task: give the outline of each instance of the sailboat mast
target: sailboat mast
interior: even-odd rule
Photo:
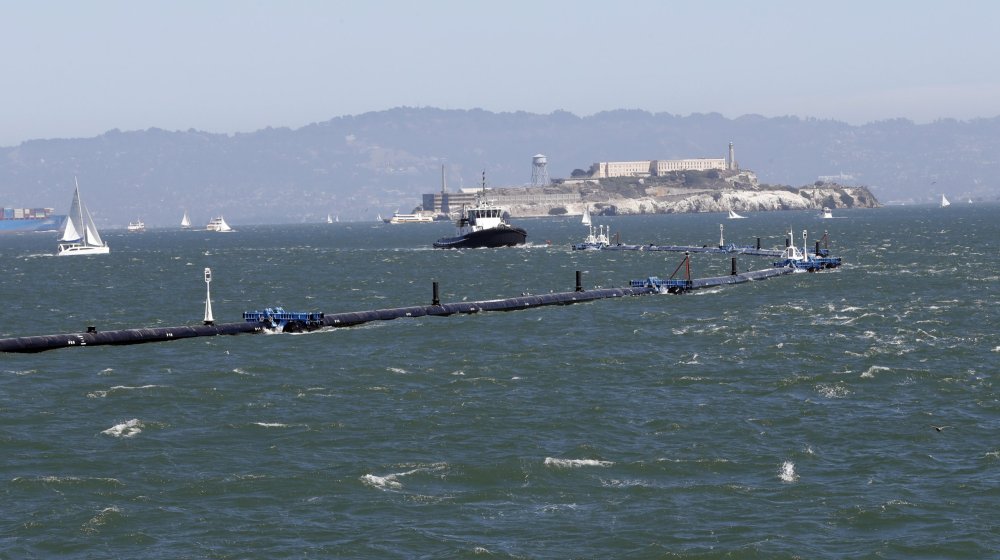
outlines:
[[[89,245],[89,234],[87,225],[84,219],[84,212],[82,200],[81,200],[79,191],[78,178],[74,175],[75,189],[75,198],[77,203],[78,219],[77,224],[79,224],[78,232],[81,236],[84,244]]]

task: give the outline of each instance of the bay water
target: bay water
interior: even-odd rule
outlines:
[[[998,401],[1000,205],[835,210],[836,219],[821,220],[812,212],[771,212],[731,221],[715,214],[594,217],[627,243],[717,245],[722,224],[726,242],[783,247],[789,229],[799,245],[807,229],[809,247],[828,230],[831,252],[846,263],[837,271],[795,275],[685,294],[632,297],[518,311],[404,319],[303,334],[249,335],[0,355],[0,558],[986,558],[1000,550],[1000,405]],[[204,268],[212,268],[211,298],[215,322],[236,322],[243,311],[283,305],[286,310],[338,312],[429,304],[436,280],[444,303],[573,290],[578,270],[586,288],[628,285],[628,280],[672,274],[683,258],[679,253],[569,250],[587,234],[577,216],[514,221],[529,231],[529,245],[514,248],[448,251],[430,249],[432,241],[454,232],[450,224],[337,223],[258,226],[234,223],[234,234],[155,227],[143,233],[101,232],[112,247],[109,256],[56,258],[53,233],[0,237],[1,337],[201,323],[205,306]],[[695,278],[728,274],[730,257],[694,254],[691,265]],[[740,269],[766,268],[771,258],[739,256]]]

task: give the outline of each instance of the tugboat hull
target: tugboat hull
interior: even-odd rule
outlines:
[[[434,248],[493,248],[519,245],[526,243],[527,231],[519,227],[508,226],[493,228],[470,232],[460,236],[442,238],[433,243]]]

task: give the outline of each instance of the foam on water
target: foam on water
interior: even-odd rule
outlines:
[[[790,461],[784,461],[779,469],[779,479],[788,483],[796,482],[799,478],[796,472],[794,463]]]
[[[135,436],[142,432],[143,424],[139,419],[132,419],[125,422],[117,424],[101,432],[101,433],[115,437],[122,438],[130,438]]]
[[[544,461],[544,465],[556,468],[571,468],[594,467],[609,467],[615,464],[610,461],[591,459],[564,459],[560,458],[546,457]]]

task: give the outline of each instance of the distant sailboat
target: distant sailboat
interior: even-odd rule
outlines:
[[[592,222],[591,215],[589,211],[589,207],[586,207],[584,211],[582,216],[581,223],[585,226],[591,226]]]
[[[731,209],[728,212],[728,219],[742,219],[747,217],[740,215]]]
[[[185,210],[180,224],[182,228],[187,229],[191,227],[191,222],[188,215],[187,211]]]
[[[326,223],[329,224],[335,223],[334,222],[330,214],[328,214],[326,219]]]
[[[946,197],[942,193],[940,205],[942,207],[946,207],[950,205],[951,204]]]
[[[101,238],[90,214],[86,207],[81,201],[78,183],[75,178],[76,187],[70,210],[64,222],[56,254],[60,256],[79,255],[108,254],[111,250]]]

